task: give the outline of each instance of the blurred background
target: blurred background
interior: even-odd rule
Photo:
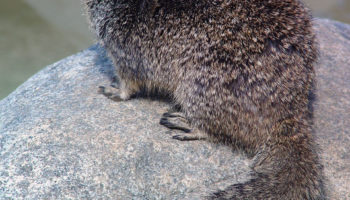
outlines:
[[[0,9],[0,100],[5,97],[12,91],[31,76],[44,67],[72,54],[76,53],[88,47],[94,43],[94,39],[88,28],[85,18],[82,13],[82,9],[80,5],[80,0],[1,0]],[[312,9],[315,16],[329,18],[345,22],[350,24],[350,0],[304,0],[308,6]]]

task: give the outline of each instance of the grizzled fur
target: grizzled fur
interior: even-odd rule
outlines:
[[[192,126],[206,133],[211,138],[242,149],[250,155],[254,155],[253,178],[245,183],[233,185],[226,189],[209,195],[208,199],[325,199],[322,170],[311,133],[312,115],[308,109],[310,92],[314,77],[313,65],[318,56],[309,12],[299,0],[83,0],[92,26],[102,44],[106,47],[116,66],[116,71],[121,81],[119,98],[125,100],[142,89],[150,91],[155,89],[171,94],[176,104],[180,105],[182,111]]]

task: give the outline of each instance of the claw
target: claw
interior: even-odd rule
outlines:
[[[175,129],[180,130],[186,133],[190,133],[191,131],[191,129],[184,127],[180,125],[178,125],[169,121],[167,117],[162,117],[160,121],[160,124],[170,129]]]
[[[205,140],[205,138],[197,136],[198,135],[187,135],[189,136],[181,135],[175,135],[171,138],[182,141],[186,141],[201,140]]]
[[[189,124],[188,120],[184,117],[183,113],[179,112],[168,112],[163,114],[162,118],[160,120],[160,124],[170,129],[175,130],[173,129],[183,131],[177,135],[175,135],[171,138],[182,141],[205,140],[206,136],[201,132],[197,129],[193,129]]]

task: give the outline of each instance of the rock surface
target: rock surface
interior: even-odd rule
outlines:
[[[195,199],[195,194],[207,188],[206,192],[216,188],[223,188],[230,184],[243,181],[249,178],[249,159],[225,146],[202,141],[181,142],[171,139],[171,132],[158,124],[161,114],[168,109],[168,103],[149,99],[135,99],[125,102],[114,102],[97,93],[97,86],[102,85],[109,85],[113,76],[113,67],[101,48],[95,46],[78,54],[65,59],[46,68],[31,78],[10,95],[0,102],[0,199]],[[350,199],[350,58],[350,26],[329,20],[316,20],[315,25],[320,43],[321,59],[316,67],[317,75],[317,100],[314,107],[315,121],[314,129],[322,151],[322,156],[333,199]]]
[[[330,183],[330,192],[334,194],[332,199],[350,199],[350,26],[329,20],[316,20],[315,27],[317,31],[320,48],[320,59],[319,64],[315,66],[316,72],[317,88],[316,92],[317,100],[314,109],[315,122],[314,129],[317,136],[317,140],[321,147],[322,151],[322,156],[325,168],[325,172]]]

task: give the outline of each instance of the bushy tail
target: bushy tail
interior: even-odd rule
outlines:
[[[223,191],[219,191],[211,195],[208,199],[232,199],[243,200],[255,199],[298,200],[304,199],[309,200],[320,200],[327,199],[325,194],[322,171],[322,167],[319,163],[318,158],[313,146],[307,138],[303,137],[296,137],[283,141],[275,142],[266,146],[260,153],[256,155],[253,169],[254,171],[253,178],[249,181],[245,183],[232,185]]]

